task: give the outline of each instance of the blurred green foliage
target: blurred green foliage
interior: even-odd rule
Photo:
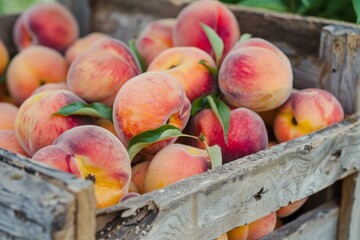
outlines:
[[[242,6],[255,7],[284,12],[288,12],[303,15],[314,16],[333,19],[342,20],[344,21],[360,23],[360,0],[220,0],[223,2],[230,3]]]
[[[26,9],[30,6],[36,3],[41,2],[50,2],[54,0],[0,0],[0,14],[5,14],[18,13]]]

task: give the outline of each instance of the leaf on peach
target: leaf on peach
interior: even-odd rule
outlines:
[[[222,39],[217,33],[217,32],[207,25],[203,23],[201,23],[201,27],[204,32],[209,40],[215,55],[215,59],[218,66],[219,65],[221,57],[222,57],[224,50],[224,43]]]
[[[58,112],[54,113],[63,116],[78,115],[94,117],[99,118],[104,118],[112,122],[112,108],[109,107],[101,103],[93,103],[89,104],[81,102],[74,102],[62,107]]]
[[[244,33],[244,35],[243,33],[238,41],[239,42],[244,42],[248,40],[252,37],[252,35],[248,33]]]
[[[146,65],[144,60],[140,54],[135,44],[135,40],[134,39],[130,39],[128,43],[128,45],[131,50],[134,54],[140,65],[141,70],[142,72],[146,72]]]
[[[203,65],[210,73],[214,78],[217,78],[218,76],[218,68],[217,68],[210,66],[206,60],[203,59],[199,61],[199,64]]]
[[[128,152],[131,160],[143,149],[152,144],[161,141],[169,139],[175,137],[183,136],[181,130],[172,125],[167,124],[160,127],[156,129],[142,132],[133,137],[129,142],[128,147]]]
[[[211,168],[213,169],[217,167],[222,165],[222,159],[221,148],[217,145],[213,145],[215,146],[207,147],[206,150],[210,158],[211,162]]]

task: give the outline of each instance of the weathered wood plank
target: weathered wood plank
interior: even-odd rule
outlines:
[[[340,215],[340,219],[338,227],[338,239],[343,240],[355,240],[360,239],[360,205],[360,174],[356,173],[348,177],[343,180],[342,191],[341,208]]]
[[[1,171],[0,194],[0,207],[9,214],[0,217],[4,217],[0,223],[0,230],[5,234],[15,237],[14,234],[22,234],[26,238],[34,236],[31,231],[40,230],[43,232],[43,237],[33,237],[37,239],[66,239],[70,238],[83,239],[94,239],[95,232],[95,201],[92,183],[86,181],[80,180],[69,174],[63,173],[43,165],[35,164],[22,156],[0,149],[0,164],[7,167],[0,167]],[[23,222],[15,224],[15,222],[25,220],[31,222],[27,225]],[[16,229],[21,227],[21,231]],[[31,226],[25,228],[22,226]]]
[[[299,240],[313,239],[330,240],[335,240],[337,233],[336,228],[338,220],[339,210],[338,206],[334,202],[322,205],[319,207],[309,212],[304,214],[291,222],[281,227],[275,231],[260,239],[263,240],[271,240],[286,239],[290,240],[294,239]]]
[[[126,239],[130,236],[137,240],[140,236],[144,239],[211,239],[237,226],[251,222],[274,211],[283,206],[319,191],[329,186],[339,179],[346,177],[359,169],[360,145],[360,112],[347,120],[315,133],[273,147],[230,163],[207,173],[189,178],[163,189],[128,201],[110,209],[99,212],[98,216],[111,212],[119,211],[120,215],[96,234],[99,239]],[[132,224],[122,223],[126,221],[134,222],[139,221],[146,222],[143,228],[138,229]],[[156,214],[151,214],[145,209],[149,206]],[[150,217],[152,221],[147,221]]]
[[[321,37],[320,58],[324,63],[324,66],[321,78],[321,87],[331,92],[338,98],[347,114],[352,114],[360,109],[360,97],[359,93],[360,85],[360,27],[351,27],[327,26],[323,28]]]

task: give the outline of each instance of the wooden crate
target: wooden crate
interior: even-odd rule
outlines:
[[[22,157],[0,150],[0,186],[0,211],[8,214],[0,214],[0,238],[10,239],[14,238],[27,239],[32,235],[36,239],[67,239],[165,239],[214,239],[223,233],[237,226],[249,223],[272,212],[289,203],[317,193],[341,180],[341,192],[332,192],[341,198],[340,204],[332,201],[323,204],[282,227],[263,239],[360,239],[360,188],[358,171],[360,166],[360,97],[359,93],[360,69],[360,30],[357,25],[329,20],[275,13],[247,8],[231,7],[237,17],[242,31],[267,39],[282,49],[292,61],[296,88],[319,87],[332,92],[340,101],[349,117],[344,121],[314,133],[273,147],[230,163],[211,171],[184,180],[167,187],[127,201],[111,208],[95,211],[91,184],[45,167],[34,164]],[[105,32],[124,41],[136,36],[149,21],[166,17],[175,17],[182,8],[191,1],[184,0],[91,0],[91,31]]]

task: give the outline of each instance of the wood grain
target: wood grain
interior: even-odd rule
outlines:
[[[263,240],[271,240],[286,239],[290,240],[294,239],[299,240],[315,239],[328,240],[335,240],[337,233],[336,228],[338,220],[339,208],[336,203],[331,202],[331,203],[323,205],[309,212],[304,214],[291,222],[281,227],[275,231],[260,239]]]
[[[0,148],[0,174],[2,180],[0,183],[0,206],[5,214],[0,214],[0,231],[4,235],[9,235],[11,240],[14,237],[30,239],[94,239],[95,231],[95,201],[92,183],[78,179],[71,175],[57,171],[46,166],[35,164],[26,158]]]
[[[323,130],[271,148],[230,163],[207,173],[189,178],[161,190],[136,198],[105,211],[115,212],[120,211],[122,215],[99,231],[115,226],[125,218],[132,217],[132,221],[136,221],[138,216],[143,216],[147,214],[141,211],[132,216],[136,211],[152,204],[159,212],[149,226],[147,231],[143,230],[141,235],[142,239],[211,239],[237,226],[244,225],[270,213],[287,204],[303,198],[321,190],[339,180],[357,171],[360,167],[359,156],[360,132],[359,113],[347,120]],[[116,239],[125,239],[126,234],[134,230],[135,226],[128,226],[121,236],[117,235]],[[106,232],[112,236],[117,231]],[[103,236],[104,239],[115,239],[115,238]],[[134,239],[139,239],[141,234],[138,234]]]

